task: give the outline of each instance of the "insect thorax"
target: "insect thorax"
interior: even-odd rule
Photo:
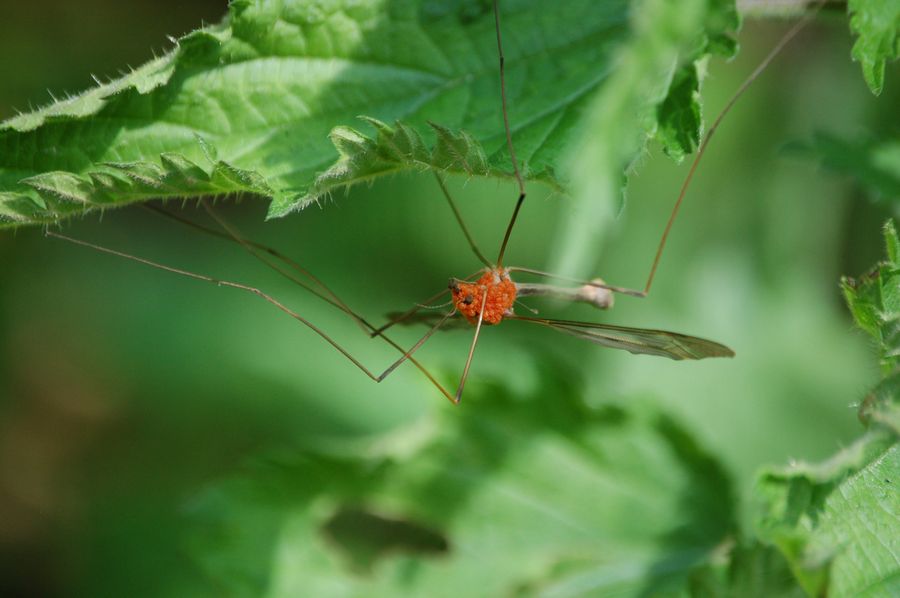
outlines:
[[[461,313],[473,324],[477,323],[484,302],[483,324],[497,324],[507,315],[512,313],[512,308],[516,298],[516,288],[506,269],[494,268],[486,271],[477,281],[472,283],[452,279],[450,285],[453,302],[457,310]]]

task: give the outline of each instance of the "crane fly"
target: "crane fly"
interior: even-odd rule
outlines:
[[[558,276],[532,268],[504,266],[505,253],[526,196],[526,189],[516,155],[508,116],[504,58],[498,0],[494,0],[493,7],[499,67],[501,105],[506,142],[518,191],[518,196],[495,262],[489,261],[478,247],[440,174],[435,173],[437,183],[472,251],[484,267],[464,278],[450,278],[447,288],[388,320],[386,324],[376,327],[351,308],[320,279],[278,250],[246,238],[201,199],[199,203],[218,226],[209,227],[159,207],[149,206],[145,208],[199,231],[237,243],[262,263],[350,317],[370,337],[380,339],[402,354],[383,371],[377,375],[322,329],[277,299],[258,288],[169,266],[48,230],[46,235],[182,276],[240,290],[259,297],[308,327],[375,382],[380,382],[408,360],[453,404],[460,403],[482,329],[508,320],[535,324],[606,347],[679,360],[734,356],[733,350],[717,342],[669,331],[628,327],[602,323],[517,315],[513,309],[519,298],[533,296],[553,297],[570,302],[584,303],[600,309],[612,308],[614,293],[644,298],[649,294],[667,239],[696,169],[716,129],[738,99],[788,43],[814,16],[823,1],[791,28],[736,91],[714,121],[698,149],[661,236],[646,284],[642,290],[612,286],[599,279],[585,281]],[[413,356],[436,332],[453,322],[472,325],[474,332],[456,392],[451,392]],[[387,330],[398,323],[427,322],[429,330],[407,350],[387,335]],[[512,275],[518,272],[556,280],[567,285],[515,282]],[[422,310],[448,294],[451,299],[444,304],[450,309],[443,313]]]

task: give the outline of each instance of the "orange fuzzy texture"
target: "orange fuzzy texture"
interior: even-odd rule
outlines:
[[[490,271],[482,275],[476,283],[458,283],[458,287],[452,291],[453,302],[458,310],[473,324],[477,323],[482,306],[485,290],[487,288],[483,320],[484,324],[498,324],[512,306],[516,297],[516,289],[515,285],[504,272]],[[498,283],[497,277],[501,278]]]

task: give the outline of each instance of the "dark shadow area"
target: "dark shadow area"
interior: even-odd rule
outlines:
[[[342,506],[321,526],[321,532],[327,536],[345,556],[352,570],[362,574],[370,573],[378,560],[395,554],[431,558],[447,554],[450,550],[450,545],[447,539],[442,533],[414,520],[380,514],[362,507],[354,506]]]

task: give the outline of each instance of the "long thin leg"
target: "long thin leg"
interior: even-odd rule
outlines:
[[[376,328],[363,318],[352,310],[326,285],[307,270],[271,248],[241,237],[236,228],[228,223],[205,202],[201,200],[201,204],[209,214],[228,234],[224,236],[244,246],[255,257],[271,268],[350,315],[370,337],[383,336],[383,332],[392,326],[409,318],[425,306],[440,298],[447,293],[448,288],[416,304],[413,308],[394,318],[380,328]],[[312,280],[319,286],[328,293],[329,297],[324,296],[278,266],[274,264],[254,250],[258,249],[277,257]],[[175,218],[178,216],[170,215]]]
[[[436,332],[452,317],[457,313],[456,308],[447,313],[431,328],[408,350],[399,358],[378,376],[374,381],[380,382],[393,372],[401,364],[408,359],[412,359],[412,354],[416,351]],[[443,387],[440,388],[443,392]]]
[[[348,314],[370,337],[383,336],[383,332],[390,327],[409,318],[422,308],[422,304],[428,304],[446,294],[449,290],[443,290],[438,294],[424,300],[408,311],[391,320],[380,328],[374,326],[344,303],[328,286],[309,271],[274,248],[243,237],[235,227],[226,221],[205,202],[201,200],[201,204],[209,214],[226,232],[220,232],[161,209],[150,207],[148,209],[208,234],[238,243],[264,264],[311,293]],[[323,291],[319,291],[261,255],[260,250],[276,258],[309,279]],[[392,340],[385,338],[389,343],[394,344]]]
[[[526,195],[523,192],[518,198],[511,218],[506,229],[497,261],[497,266],[498,268],[502,267],[502,263],[506,248],[510,237]]]
[[[512,215],[503,238],[497,260],[497,268],[501,267],[510,236],[525,198],[526,192],[513,145],[509,121],[508,112],[505,79],[505,59],[503,51],[498,0],[494,0],[493,5],[495,20],[495,26],[499,60],[502,112],[507,143],[515,176],[519,189],[519,195]]]
[[[162,208],[144,204],[144,208],[206,234],[237,243],[241,245],[264,264],[317,297],[348,314],[367,333],[374,328],[358,314],[352,310],[322,281],[315,276],[308,270],[276,249],[241,236],[233,225],[228,224],[203,201],[203,205],[226,232],[222,232],[180,216]],[[302,280],[267,260],[254,249],[266,253],[308,279],[321,290],[314,288]]]
[[[499,9],[498,0],[494,0],[493,5],[495,20],[495,27],[499,61],[501,92],[502,111],[507,143],[514,171],[514,175],[518,184],[520,195],[524,197],[526,193],[524,183],[519,168],[512,140],[508,115],[506,91],[505,80],[505,59],[503,51]]]
[[[716,130],[738,100],[792,39],[810,22],[827,0],[820,0],[814,8],[788,31],[751,74],[744,81],[717,116],[703,140],[687,174],[659,242],[644,289],[640,290],[609,285],[560,276],[550,273],[528,268],[518,267],[508,268],[512,271],[518,271],[578,284],[594,286],[637,297],[646,297],[649,293],[669,235],[696,170]],[[502,254],[523,198],[520,198],[504,239],[498,266],[502,260]],[[494,4],[499,45],[499,18],[497,14],[497,0]],[[503,62],[501,49],[501,83],[503,78]],[[511,148],[511,139],[507,125],[507,137]],[[504,118],[506,116],[504,95]]]
[[[458,223],[472,250],[480,261],[488,268],[492,268],[492,265],[482,253],[478,247],[466,225],[459,210],[451,196],[441,175],[435,171],[434,175]]]
[[[256,295],[309,328],[333,347],[372,380],[379,383],[405,361],[409,360],[417,366],[444,396],[454,403],[458,403],[458,398],[452,395],[419,363],[412,356],[447,320],[455,314],[455,310],[448,313],[433,327],[407,352],[390,340],[390,344],[404,353],[381,374],[376,375],[357,359],[347,350],[314,324],[289,308],[270,295],[257,288],[231,281],[224,280],[168,266],[143,258],[97,245],[47,230],[46,235],[78,245],[90,248],[100,252],[135,261],[161,270],[197,280],[208,282],[219,286],[232,288]]]
[[[454,399],[454,403],[459,404],[467,379],[482,326],[484,313],[486,306],[486,301],[488,293],[488,289],[486,287],[482,297],[482,306],[480,311],[473,338],[464,368]]]
[[[695,172],[714,134],[722,121],[738,100],[792,39],[812,20],[827,0],[820,0],[809,13],[792,27],[781,39],[751,74],[744,81],[717,116],[700,146],[683,183],[669,218],[662,235],[644,288],[643,295],[648,295],[668,237]]]
[[[320,296],[322,299],[348,314],[364,332],[368,332],[374,328],[348,306],[323,282],[297,263],[274,249],[258,243],[253,242],[245,238],[238,229],[213,210],[206,200],[201,199],[199,203],[209,215],[226,233],[228,237],[240,245],[250,254],[264,264],[289,280]],[[273,262],[260,252],[264,252],[278,259],[309,279],[324,292],[319,293],[301,281],[278,264]]]
[[[350,309],[335,293],[309,271],[271,247],[243,238],[234,226],[228,223],[209,206],[207,202],[201,200],[201,204],[209,214],[228,234],[223,234],[172,214],[164,210],[155,210],[162,214],[188,225],[214,235],[232,240],[240,244],[259,260],[274,270],[347,313],[372,337],[383,336],[383,332],[394,325],[408,319],[428,304],[439,299],[448,292],[447,288],[436,294],[417,303],[411,308],[377,328]],[[327,293],[329,297],[324,296],[277,265],[272,263],[259,253],[260,250],[280,260],[310,279]],[[474,242],[446,189],[445,194],[462,228],[474,251],[479,252]],[[466,277],[466,281],[482,271],[479,270]],[[438,181],[443,188],[443,182],[439,176]]]

